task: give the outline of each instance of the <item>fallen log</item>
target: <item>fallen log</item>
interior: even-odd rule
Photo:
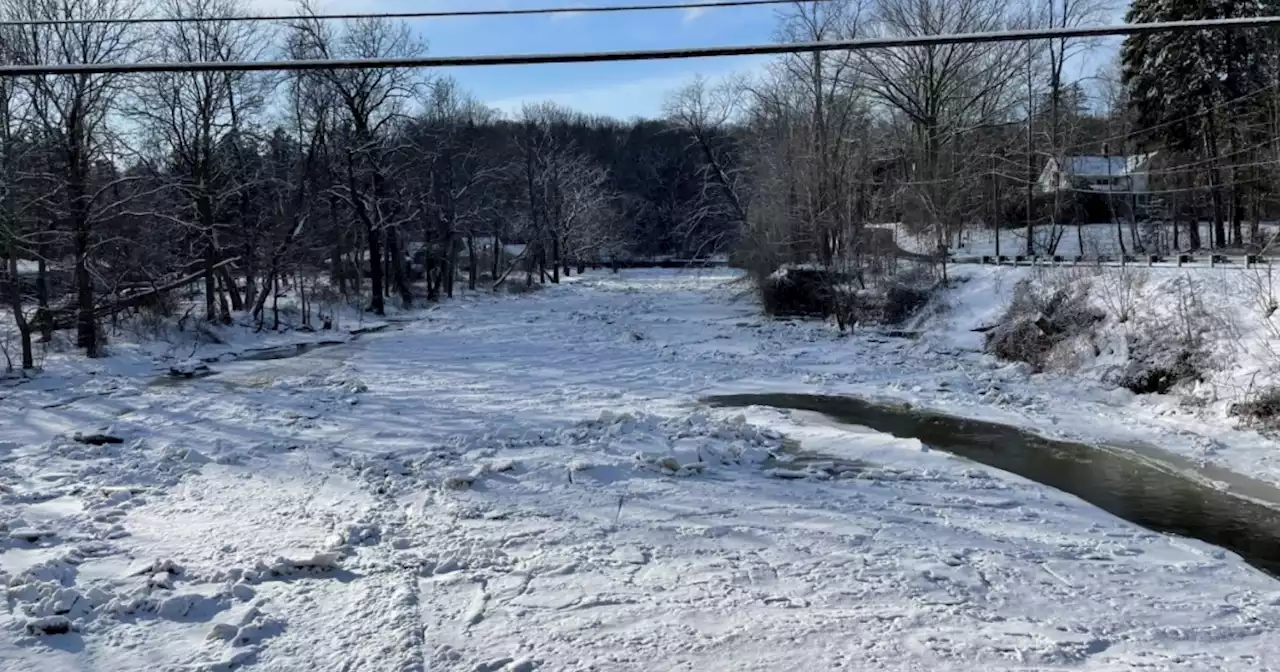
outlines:
[[[239,260],[239,256],[221,260],[209,268],[204,268],[148,290],[120,298],[111,303],[97,307],[94,311],[94,320],[111,315],[127,309],[143,305],[157,296],[183,287],[203,278],[211,271],[215,272]],[[77,321],[77,310],[73,307],[64,307],[52,321],[52,329],[57,330],[65,330],[74,327]]]

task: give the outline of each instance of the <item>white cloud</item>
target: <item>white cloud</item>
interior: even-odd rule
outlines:
[[[682,10],[683,17],[682,18],[683,23],[687,25],[697,20],[706,14],[708,10],[704,7],[695,7],[693,8],[687,8]]]
[[[553,23],[558,23],[573,20],[581,17],[585,14],[583,12],[573,11],[575,12],[570,12],[551,14],[549,19]]]

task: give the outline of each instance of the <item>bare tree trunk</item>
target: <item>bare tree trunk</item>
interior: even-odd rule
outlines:
[[[90,237],[87,202],[84,178],[76,174],[81,171],[72,168],[73,177],[68,187],[71,203],[72,219],[74,235],[75,271],[75,278],[77,301],[77,347],[85,349],[87,357],[96,358],[101,354],[95,310],[92,278],[89,267]]]
[[[1210,190],[1213,212],[1213,239],[1212,244],[1214,248],[1222,248],[1226,246],[1225,216],[1222,189],[1223,184],[1221,168],[1219,160],[1220,156],[1218,144],[1216,115],[1210,114],[1210,127],[1206,134],[1206,145],[1209,153],[1210,165]]]
[[[1258,196],[1255,191],[1254,198],[1249,199],[1252,216],[1250,224],[1250,233],[1249,238],[1251,247],[1256,251],[1260,251],[1262,247],[1261,222],[1261,210]]]
[[[338,216],[338,196],[331,192],[329,196],[329,207],[328,212],[330,226],[333,230],[334,242],[331,258],[331,282],[338,287],[339,293],[345,295],[347,291],[347,283],[345,261],[345,234],[339,225]]]
[[[1218,168],[1211,168],[1211,197],[1213,216],[1213,225],[1211,233],[1212,239],[1212,247],[1217,248],[1222,248],[1226,246],[1226,238],[1224,208],[1224,203],[1217,178]]]
[[[551,250],[551,265],[552,273],[551,280],[554,285],[560,283],[560,253],[561,247],[559,237],[552,233]]]
[[[22,368],[25,370],[35,369],[32,336],[30,325],[19,326]]]
[[[499,275],[499,270],[503,262],[502,258],[504,249],[499,235],[495,234],[493,238],[492,266],[491,277],[496,281]]]
[[[1172,217],[1172,239],[1173,251],[1175,254],[1180,252],[1180,231],[1179,227],[1180,223],[1180,200],[1179,195],[1175,193],[1171,199],[1172,203],[1172,213],[1170,213]]]
[[[241,247],[242,253],[242,257],[245,261],[244,277],[245,283],[245,289],[244,294],[247,305],[246,307],[251,309],[254,301],[258,294],[258,290],[257,261],[254,247],[246,240]]]
[[[357,216],[364,224],[368,249],[369,265],[371,280],[371,304],[368,310],[380,316],[385,315],[385,305],[384,301],[382,251],[380,245],[379,234],[371,215],[367,210],[360,191],[357,187],[353,164],[354,158],[348,151],[347,168],[349,189],[352,195],[352,200]]]
[[[204,256],[204,264],[205,268],[204,285],[206,316],[206,321],[213,322],[218,321],[218,313],[216,305],[217,296],[216,283],[216,275],[214,271],[216,260],[212,245],[206,244]]]
[[[427,301],[437,301],[440,296],[440,285],[437,260],[434,253],[427,253],[424,258],[424,276],[426,280],[427,288]]]
[[[232,308],[238,311],[246,310],[256,295],[256,251],[253,247],[249,233],[249,222],[252,203],[249,191],[246,187],[247,177],[242,143],[241,122],[234,87],[228,84],[226,91],[231,124],[239,193],[237,200],[237,213],[240,230],[245,237],[243,245],[241,258],[244,263],[245,287],[242,299],[229,268],[223,270],[224,280],[228,290],[231,294]]]
[[[392,270],[393,264],[393,256],[391,247],[391,232],[387,229],[382,236],[382,240],[384,253],[383,266],[383,293],[385,297],[390,297],[394,283]]]
[[[1075,207],[1077,220],[1076,226],[1077,238],[1077,254],[1082,257],[1085,253],[1085,245],[1083,235],[1084,218],[1079,211],[1078,203]]]
[[[404,266],[404,255],[399,239],[398,230],[394,227],[388,227],[387,232],[388,254],[390,258],[390,264],[395,285],[405,309],[412,307],[412,293]]]
[[[16,245],[11,243],[8,252],[8,276],[10,305],[20,337],[21,357],[21,365],[24,370],[34,369],[34,354],[32,340],[32,328],[25,315],[22,303],[21,279],[18,270],[18,250]]]
[[[230,298],[230,306],[231,310],[239,312],[245,309],[244,303],[245,299],[234,282],[234,278],[226,266],[218,270],[226,293]]]
[[[353,231],[352,235],[355,241],[354,247],[351,251],[351,261],[348,267],[353,273],[352,275],[353,291],[358,297],[363,291],[363,276],[364,270],[363,255],[367,252],[366,247],[363,243],[364,239],[359,231]]]
[[[281,272],[277,271],[273,271],[272,276],[273,279],[271,284],[272,290],[273,330],[280,330],[279,307],[279,301]]]
[[[1143,254],[1146,250],[1146,246],[1140,231],[1138,224],[1138,206],[1136,194],[1132,193],[1132,181],[1130,181],[1129,210],[1130,238],[1133,250],[1135,254]]]
[[[298,287],[302,323],[304,327],[311,327],[310,313],[304,281],[300,272],[295,274],[295,283]]]
[[[1232,245],[1238,248],[1243,247],[1243,222],[1245,215],[1245,207],[1243,201],[1243,196],[1239,187],[1239,179],[1238,170],[1233,169],[1232,208]]]
[[[533,254],[529,256],[525,261],[526,271],[526,286],[530,288],[533,284],[533,276],[537,263],[537,258],[541,255],[536,249],[532,249]],[[527,245],[533,245],[531,242]]]
[[[469,263],[468,288],[472,291],[475,291],[477,286],[478,266],[478,257],[476,249],[476,240],[474,234],[468,233],[467,240]]]
[[[1114,177],[1112,173],[1111,160],[1111,154],[1109,148],[1105,151],[1108,174],[1108,187],[1107,200],[1109,213],[1115,224],[1116,228],[1118,246],[1122,257],[1127,255],[1126,246],[1124,240],[1124,232],[1120,216],[1115,207],[1114,182]]]
[[[43,248],[39,252],[39,258],[37,264],[37,278],[36,282],[37,304],[37,316],[36,320],[41,331],[41,343],[50,343],[53,338],[53,317],[50,310],[48,270]]]
[[[208,273],[214,275],[218,278],[218,296],[221,315],[221,320],[228,325],[231,321],[231,307],[228,300],[228,293],[226,290],[225,275],[217,271]]]
[[[448,275],[447,282],[447,298],[453,298],[455,293],[457,274],[457,263],[460,255],[453,232],[451,227],[448,235],[447,262]]]
[[[1128,253],[1124,239],[1124,231],[1120,217],[1115,212],[1113,207],[1112,210],[1112,215],[1114,218],[1116,229],[1118,245],[1122,256],[1127,256]]]
[[[1243,200],[1244,196],[1240,169],[1233,165],[1230,170],[1231,188],[1231,244],[1235,247],[1239,248],[1243,247],[1243,220],[1245,216]],[[1228,131],[1228,138],[1233,154],[1237,153],[1241,145],[1239,127],[1230,123]]]

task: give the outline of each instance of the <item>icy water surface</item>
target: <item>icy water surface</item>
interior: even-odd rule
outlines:
[[[1280,577],[1280,510],[1261,502],[1280,504],[1280,490],[1240,475],[1203,469],[1151,447],[1089,445],[1049,439],[1013,427],[919,410],[905,405],[881,404],[850,397],[794,394],[749,394],[711,397],[703,401],[719,407],[763,406],[820,413],[842,423],[865,427],[902,438],[915,438],[928,446],[1027,478],[1076,496],[1115,515],[1152,530],[1199,539],[1237,553],[1255,567]]]

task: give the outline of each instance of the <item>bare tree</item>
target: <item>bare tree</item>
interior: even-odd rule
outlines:
[[[1078,151],[1081,141],[1079,125],[1070,123],[1078,118],[1074,113],[1080,101],[1072,100],[1065,77],[1067,64],[1078,59],[1097,46],[1097,40],[1088,38],[1057,37],[1045,41],[1044,55],[1049,76],[1048,91],[1049,118],[1048,123],[1047,153],[1059,166],[1066,165],[1074,148]],[[1033,22],[1049,28],[1079,28],[1098,24],[1106,20],[1115,7],[1111,0],[1043,0],[1042,16]],[[1060,236],[1057,219],[1062,209],[1061,190],[1054,189],[1054,201],[1050,214],[1051,236]],[[1077,225],[1077,241],[1082,254],[1084,245],[1082,227]]]
[[[475,290],[479,264],[477,245],[484,225],[495,221],[493,210],[496,203],[484,193],[503,168],[482,143],[481,127],[495,120],[495,113],[461,91],[456,82],[450,78],[441,78],[431,83],[423,114],[413,125],[413,154],[410,161],[426,163],[426,181],[418,187],[425,205],[422,209],[424,257],[428,278],[428,297],[435,298],[442,292],[453,297],[459,237],[465,242],[469,257],[469,287]]]
[[[216,301],[219,276],[213,270],[223,254],[219,240],[220,222],[232,219],[228,215],[240,202],[240,192],[246,188],[232,154],[223,149],[229,142],[238,145],[245,117],[260,109],[268,79],[255,73],[152,73],[138,79],[137,96],[129,111],[157,147],[155,170],[172,175],[172,184],[188,207],[178,216],[151,213],[179,229],[189,231],[205,265],[205,311],[207,320],[229,320],[228,307]],[[158,58],[173,62],[207,62],[257,60],[265,50],[269,35],[256,23],[218,21],[169,23],[152,38]],[[161,8],[165,16],[217,18],[244,14],[245,8],[239,0],[164,0]],[[227,272],[222,285],[238,310],[244,304],[239,292]]]
[[[854,140],[859,134],[865,137],[869,124],[866,92],[855,55],[849,52],[816,52],[811,54],[785,56],[777,66],[795,86],[798,95],[794,100],[807,121],[801,129],[807,140],[804,150],[800,217],[816,246],[818,260],[826,266],[849,251],[844,249],[847,243],[858,243],[859,212],[849,197],[858,192],[847,187],[864,178],[865,144]],[[837,2],[796,2],[791,10],[783,15],[778,37],[783,41],[822,41],[857,37],[863,26],[863,7],[860,1],[842,0]]]
[[[1066,93],[1065,71],[1068,63],[1072,62],[1096,46],[1096,39],[1088,38],[1056,37],[1045,41],[1049,74],[1049,94],[1050,116],[1049,145],[1055,156],[1074,140],[1065,135],[1066,130],[1063,126],[1064,97]],[[1045,14],[1039,23],[1049,28],[1069,29],[1096,25],[1106,20],[1115,7],[1111,0],[1042,0]]]
[[[7,280],[2,290],[19,334],[22,369],[29,370],[35,367],[31,319],[27,313],[23,261],[39,256],[39,232],[31,215],[34,208],[41,200],[41,193],[23,178],[24,166],[30,158],[31,144],[29,99],[24,97],[11,79],[0,79],[0,255],[6,262],[0,273]],[[10,43],[10,30],[5,30],[0,39],[0,45]],[[11,63],[11,55],[3,52],[0,57]]]
[[[978,180],[962,142],[970,128],[1003,121],[1015,105],[1015,74],[1024,61],[1017,51],[1000,45],[970,43],[938,46],[887,49],[864,52],[863,70],[867,85],[882,104],[906,121],[912,180],[908,193],[936,232],[939,248],[947,247],[948,234],[966,218],[965,202]],[[872,27],[879,34],[900,36],[997,31],[1011,21],[1001,0],[877,0]]]
[[[614,197],[608,192],[608,175],[604,168],[593,163],[590,158],[570,149],[563,149],[546,158],[540,184],[547,209],[547,235],[552,241],[556,270],[564,269],[567,275],[570,261],[593,255],[611,242],[611,212],[609,206]]]
[[[75,270],[77,343],[92,358],[100,353],[94,286],[93,236],[95,224],[108,206],[102,201],[113,193],[107,184],[94,189],[95,167],[112,159],[111,112],[126,89],[126,75],[109,73],[90,75],[40,75],[23,78],[22,83],[31,99],[33,112],[43,134],[57,142],[57,160],[64,182],[60,208],[67,220],[73,246]],[[110,63],[137,60],[142,54],[142,33],[135,25],[127,23],[73,23],[32,26],[13,33],[13,61],[26,64]],[[10,15],[28,20],[89,19],[128,19],[141,15],[143,9],[137,0],[11,0]]]
[[[320,166],[334,142],[336,107],[327,82],[320,73],[296,73],[286,81],[286,125],[273,133],[267,144],[266,166],[262,178],[267,196],[264,216],[269,225],[266,243],[269,251],[261,289],[251,304],[252,315],[262,324],[266,302],[278,295],[283,278],[287,275],[286,263],[300,242],[315,211],[314,197],[326,188],[333,189],[323,178],[335,179],[328,164],[322,172]],[[301,57],[312,52],[306,37],[294,33],[287,41],[290,56]]]
[[[399,241],[399,227],[412,219],[412,213],[406,213],[390,192],[386,170],[395,147],[392,142],[391,125],[400,118],[421,83],[411,68],[362,68],[358,69],[315,71],[339,105],[341,113],[339,124],[347,126],[348,145],[345,151],[345,184],[339,193],[364,226],[368,251],[372,293],[370,310],[380,315],[384,313],[384,266],[382,242],[385,238],[394,282],[406,306],[412,297],[403,265],[403,250]],[[406,23],[374,18],[351,20],[339,31],[313,18],[296,21],[293,26],[298,51],[310,58],[406,58],[422,54],[426,46],[416,39]],[[304,14],[314,14],[306,0],[300,4]]]
[[[745,91],[740,83],[728,82],[712,89],[703,78],[699,77],[667,98],[664,109],[666,117],[689,134],[691,142],[703,159],[703,183],[718,193],[718,198],[710,198],[704,193],[704,200],[726,204],[729,217],[741,226],[747,222],[748,199],[745,193],[744,174],[736,168],[739,164],[732,155],[734,142],[728,128],[735,115],[741,111]]]

